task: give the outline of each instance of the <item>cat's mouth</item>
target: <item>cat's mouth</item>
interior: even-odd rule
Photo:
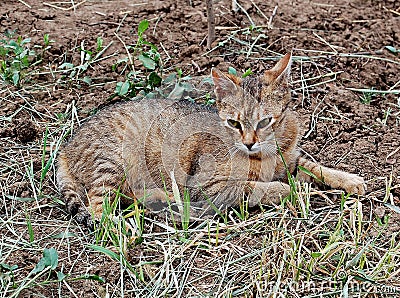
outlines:
[[[253,155],[261,152],[262,150],[262,148],[259,143],[250,144],[246,144],[242,143],[240,149],[246,153],[250,155]]]
[[[261,153],[261,152],[266,155],[275,155],[277,150],[276,146],[273,144],[271,144],[268,142],[257,143],[259,142],[252,144],[246,144],[242,143],[238,146],[241,151],[249,155],[253,155]]]

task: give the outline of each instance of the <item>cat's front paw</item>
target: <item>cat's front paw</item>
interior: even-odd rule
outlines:
[[[362,195],[364,195],[367,189],[366,183],[365,182],[363,178],[355,174],[346,173],[346,177],[343,182],[342,188],[348,193]]]

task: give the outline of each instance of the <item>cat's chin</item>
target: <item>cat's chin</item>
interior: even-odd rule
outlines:
[[[242,151],[248,155],[256,155],[261,153],[261,148],[252,148],[250,151],[248,148],[244,147],[245,148],[241,148]]]
[[[257,155],[261,153],[261,150],[251,150],[250,152],[248,149],[246,153],[250,156],[252,156]]]

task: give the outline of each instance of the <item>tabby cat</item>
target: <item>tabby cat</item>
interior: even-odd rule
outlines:
[[[290,191],[287,172],[296,173],[298,179],[309,181],[316,178],[333,188],[340,188],[349,193],[363,195],[366,190],[363,177],[321,166],[300,156],[297,146],[299,135],[299,126],[296,114],[287,107],[290,101],[289,75],[292,55],[288,53],[272,68],[260,76],[241,78],[212,69],[216,98],[216,109],[188,102],[163,99],[149,99],[120,103],[103,110],[83,124],[71,139],[59,152],[58,161],[57,181],[68,211],[80,222],[87,223],[93,214],[96,219],[102,215],[102,204],[105,196],[114,197],[117,189],[124,194],[123,201],[138,200],[150,211],[168,213],[170,209],[180,211],[181,204],[174,199],[173,188],[182,195],[187,189],[190,195],[190,214],[193,220],[215,214],[215,208],[222,210],[234,206],[238,206],[243,199],[247,200],[250,207],[260,204],[278,204]],[[296,171],[299,165],[309,171]]]

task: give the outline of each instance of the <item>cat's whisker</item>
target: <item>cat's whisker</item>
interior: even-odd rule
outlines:
[[[234,146],[230,148],[227,153],[226,156],[229,154],[231,157],[232,159],[239,151],[241,149],[236,146]]]

